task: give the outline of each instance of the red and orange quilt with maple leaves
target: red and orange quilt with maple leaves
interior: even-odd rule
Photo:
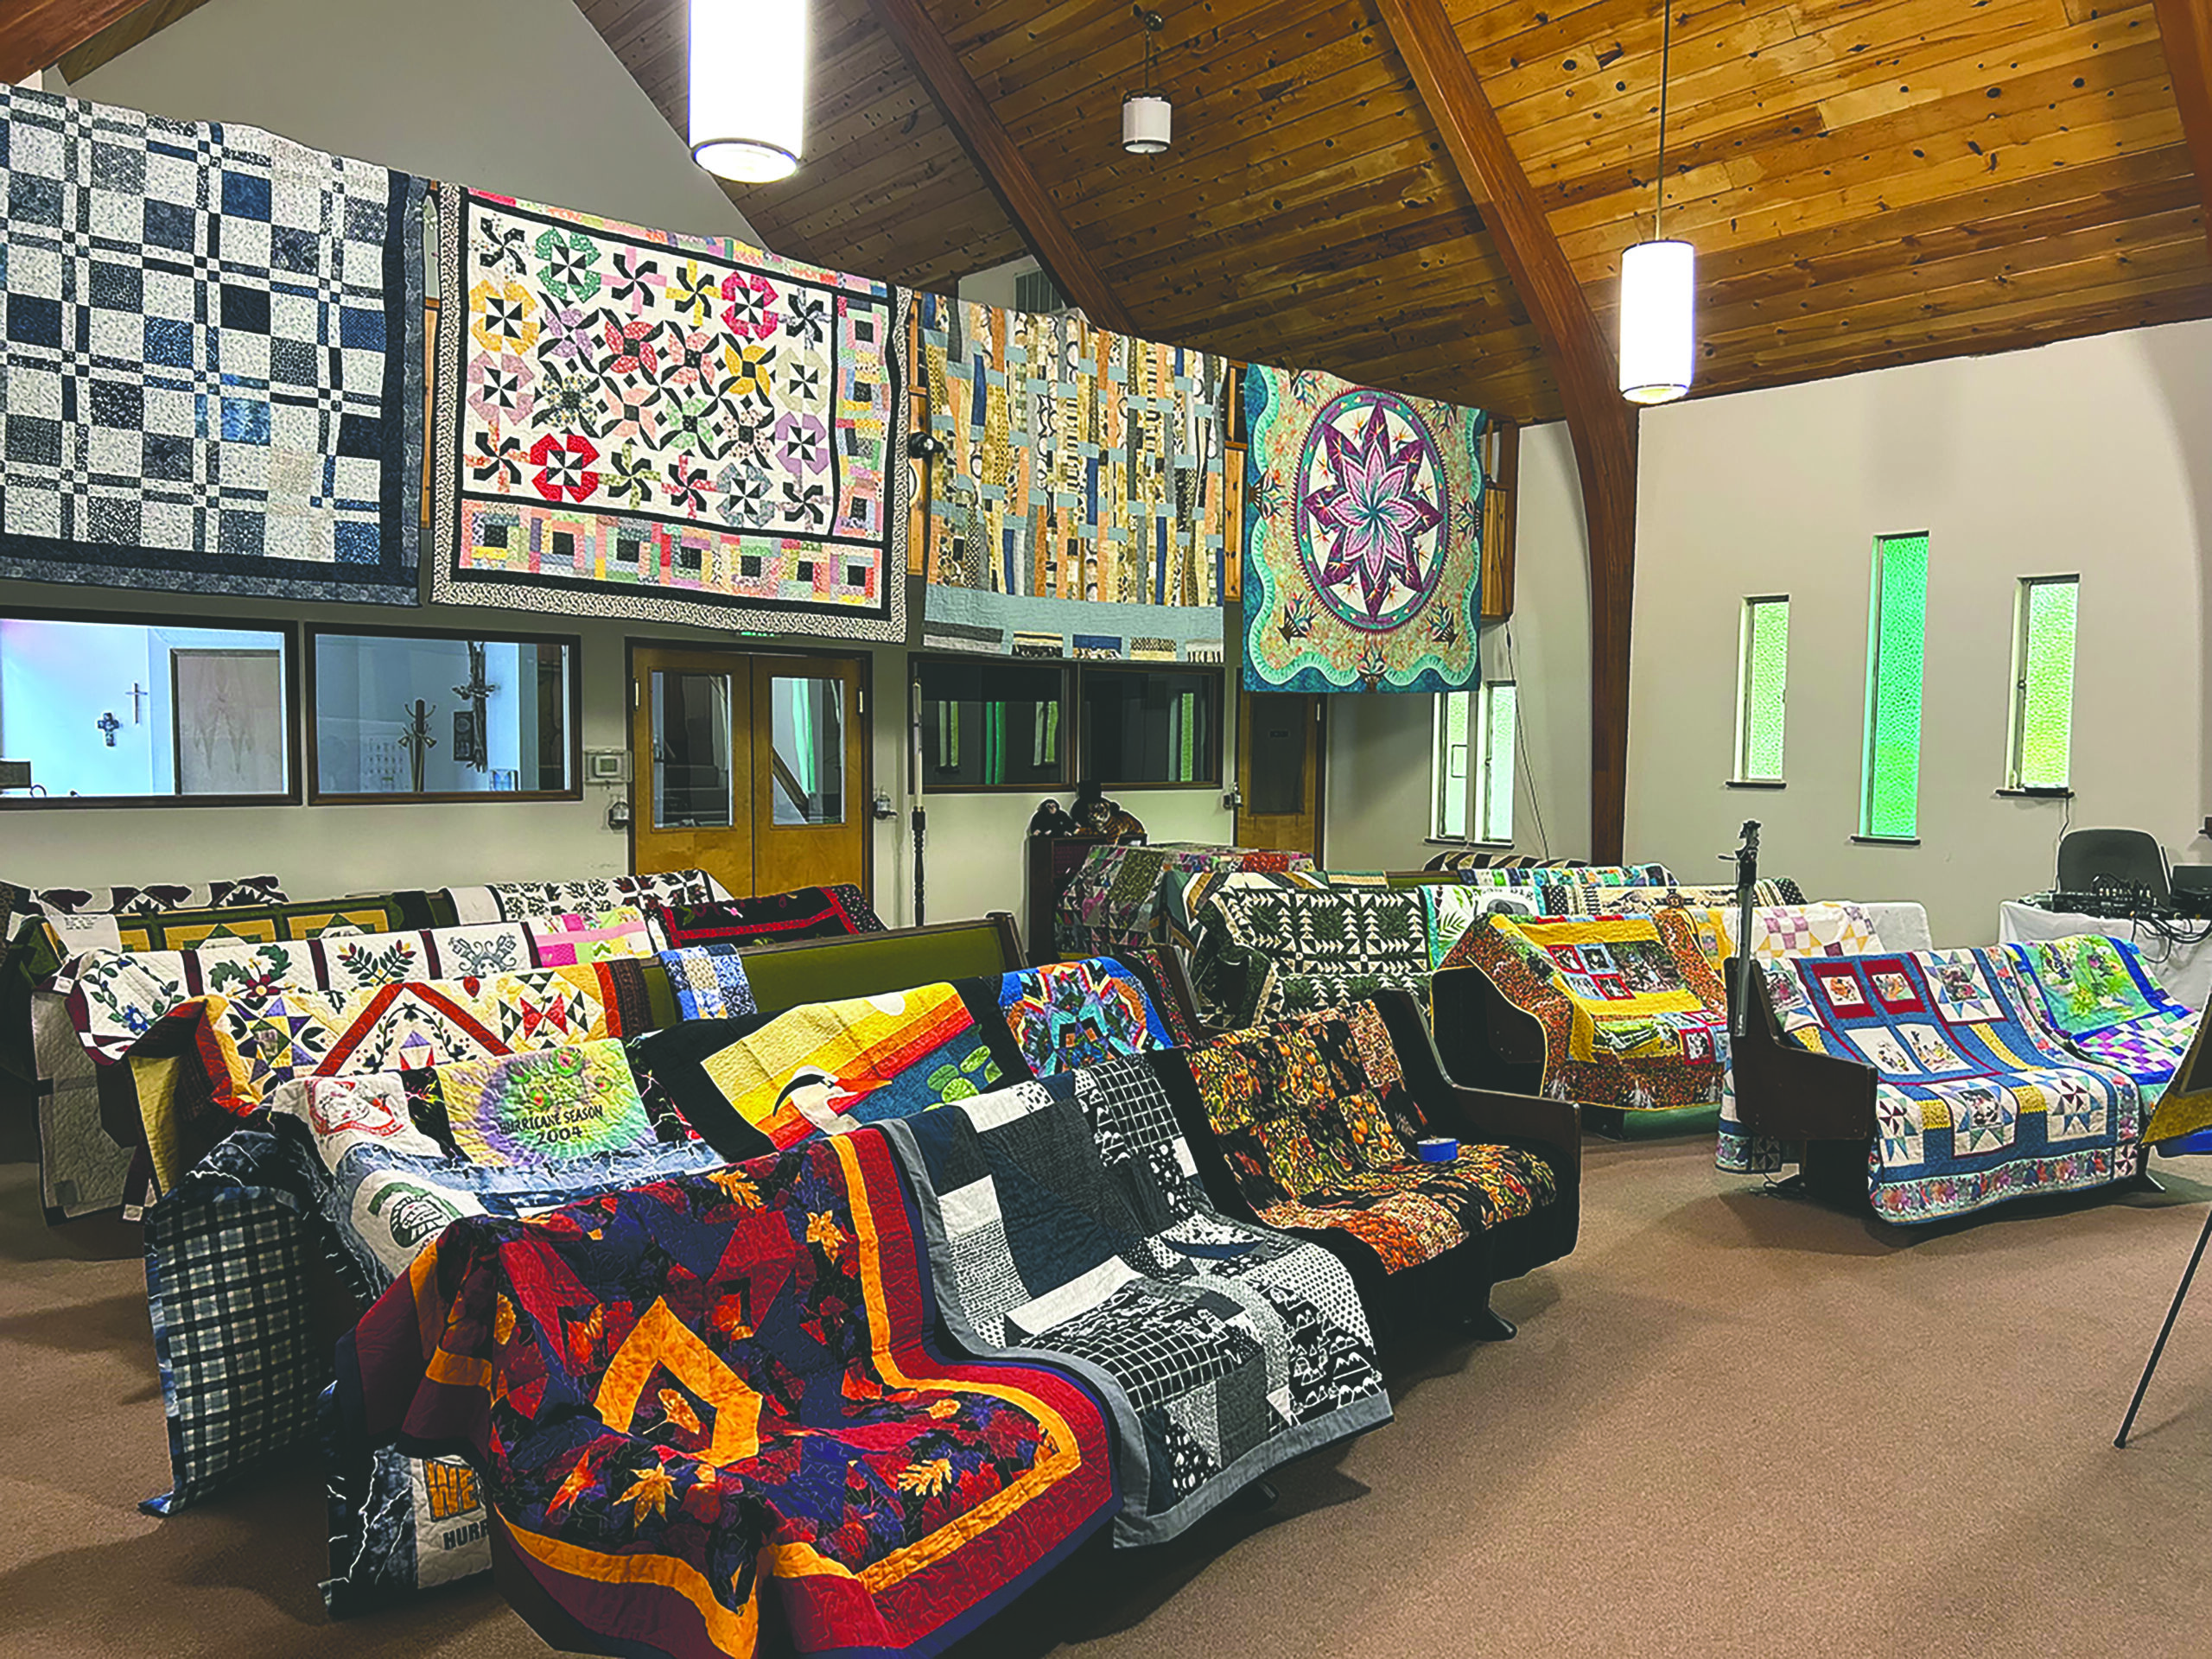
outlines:
[[[484,1478],[502,1588],[542,1636],[564,1648],[693,1656],[783,1650],[931,1654],[982,1621],[1111,1516],[1117,1506],[1107,1417],[1099,1402],[1062,1372],[1026,1360],[944,1360],[933,1341],[938,1314],[914,1214],[880,1132],[810,1141],[773,1157],[589,1199],[532,1221],[473,1217],[453,1224],[340,1344],[341,1437],[467,1458]]]

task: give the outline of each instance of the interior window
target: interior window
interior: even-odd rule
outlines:
[[[1006,661],[922,658],[913,664],[920,701],[925,790],[1059,787],[1068,782],[1067,752],[1072,735],[1065,709],[1065,671],[1058,665]]]
[[[1214,784],[1219,782],[1219,675],[1211,672],[1135,668],[1109,670],[1086,667],[1081,671],[1079,692],[1082,716],[1083,778],[1107,785]]]
[[[0,617],[0,797],[8,799],[285,799],[292,794],[289,632],[283,629]]]
[[[578,648],[574,639],[528,639],[317,632],[312,634],[315,797],[319,799],[566,795],[574,792],[576,768],[570,713]]]

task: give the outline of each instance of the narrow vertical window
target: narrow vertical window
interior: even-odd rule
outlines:
[[[1477,840],[1508,844],[1513,838],[1514,756],[1517,733],[1517,688],[1514,681],[1495,681],[1484,683],[1479,716],[1479,735],[1476,785]]]
[[[1873,569],[1860,836],[1869,839],[1913,839],[1916,835],[1916,805],[1922,715],[1929,535],[1918,533],[1878,537],[1876,541]]]
[[[2069,787],[2078,575],[2020,579],[2018,594],[2008,787],[2024,790],[2063,790]]]
[[[1751,597],[1744,601],[1739,644],[1739,666],[1735,779],[1740,782],[1781,782],[1783,778],[1784,717],[1789,602],[1787,596]]]
[[[1435,699],[1434,743],[1432,757],[1432,835],[1438,839],[1461,840],[1465,839],[1468,797],[1469,725],[1471,693],[1443,693]]]

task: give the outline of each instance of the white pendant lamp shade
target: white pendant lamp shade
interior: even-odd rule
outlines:
[[[798,168],[803,150],[807,73],[807,0],[690,0],[689,130],[692,155],[703,168],[722,177],[742,182],[768,182],[787,177]]]
[[[1645,240],[1627,249],[1622,257],[1619,314],[1619,389],[1625,398],[1638,404],[1656,404],[1685,397],[1692,384],[1694,352],[1694,250],[1688,242],[1677,239]]]
[[[1122,104],[1122,146],[1133,155],[1147,156],[1163,153],[1171,146],[1173,107],[1167,97],[1151,91],[1127,94]]]

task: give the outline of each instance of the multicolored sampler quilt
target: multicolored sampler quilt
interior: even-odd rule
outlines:
[[[1481,970],[1509,1003],[1535,1018],[1545,1033],[1544,1092],[1556,1098],[1630,1109],[1666,1109],[1724,1100],[1729,1065],[1726,992],[1697,944],[1694,925],[1679,911],[1665,910],[1643,917],[1541,919],[1492,915],[1466,931],[1445,957],[1440,971],[1470,965]]]
[[[1110,1059],[1174,1046],[1140,981],[1133,972],[1109,960],[1091,958],[1006,973],[995,991],[1000,1013],[1033,1077],[1043,1078]]]
[[[1863,906],[1849,903],[1826,903],[1811,905],[1755,906],[1752,912],[1753,958],[1763,963],[1806,956],[1852,956],[1882,952],[1885,947],[1872,914]],[[1685,907],[1684,913],[1693,925],[1700,954],[1717,969],[1734,954],[1740,913],[1732,906]]]
[[[934,461],[925,547],[925,646],[1034,656],[1222,662],[1224,600],[1235,587],[1224,471],[1229,363],[1217,356],[1111,334],[1074,313],[1031,315],[925,294],[917,296],[920,365],[931,432],[946,448]]]
[[[1440,692],[1464,690],[1478,677],[1478,630],[1484,481],[1480,448],[1489,419],[1483,412],[1353,385],[1319,371],[1286,371],[1254,365],[1246,371],[1244,393],[1247,429],[1244,685],[1251,690]]]
[[[1112,1430],[1101,1405],[1061,1369],[1013,1359],[946,1360],[933,1345],[936,1308],[918,1224],[881,1135],[827,1136],[741,1167],[595,1198],[529,1223],[477,1217],[455,1223],[340,1344],[337,1397],[346,1441],[465,1455],[484,1474],[491,1522],[526,1587],[516,1606],[549,1643],[571,1650],[635,1643],[643,1630],[670,1659],[753,1655],[767,1629],[796,1652],[932,1653],[994,1611],[1114,1513]]]
[[[651,1124],[618,1041],[601,1041],[513,1056],[462,1061],[409,1073],[300,1079],[276,1090],[270,1107],[278,1133],[306,1132],[320,1173],[308,1198],[352,1268],[353,1286],[365,1304],[410,1269],[420,1251],[461,1215],[525,1216],[590,1195],[701,1170],[720,1160],[682,1124]],[[477,1479],[459,1459],[423,1462],[387,1447],[331,1469],[332,1572],[324,1596],[339,1616],[489,1569],[491,1548]]]
[[[841,1134],[872,1122],[924,1110],[993,1089],[1021,1070],[1001,1031],[996,1048],[954,985],[940,983],[866,998],[805,1005],[766,1019],[685,1021],[632,1045],[633,1064],[654,1103],[665,1103],[728,1158],[744,1159],[788,1147],[817,1133]]]
[[[738,948],[727,944],[662,951],[658,959],[667,972],[681,1019],[686,1021],[740,1017],[757,1013],[757,1005]]]
[[[1231,887],[1214,893],[1203,906],[1199,943],[1189,967],[1202,1012],[1217,1024],[1238,1028],[1316,1009],[1350,1005],[1383,989],[1405,989],[1425,1001],[1430,973],[1421,898],[1416,892],[1360,888],[1291,889]]]
[[[1768,983],[1787,1039],[1808,1049],[1870,1065],[1876,1071],[1876,1134],[1869,1152],[1869,1198],[1877,1214],[1900,1224],[1931,1221],[2023,1195],[2088,1189],[2132,1177],[2139,1165],[2143,1114],[2139,1087],[2122,1071],[2082,1060],[2047,1029],[2009,954],[1996,948],[1834,958],[1808,957],[1765,964]],[[1739,1129],[1735,1147],[1724,1139],[1721,1155],[1745,1150]]]
[[[2096,935],[2006,946],[2049,1026],[2088,1059],[2125,1071],[2145,1090],[2161,1088],[2171,1080],[2190,1049],[2201,1016],[2173,998],[2149,972],[2133,943]]]
[[[1108,954],[1124,947],[1158,943],[1164,938],[1163,880],[1172,874],[1206,872],[1282,872],[1305,868],[1313,863],[1310,855],[1301,852],[1165,843],[1154,846],[1116,845],[1093,848],[1063,890],[1055,910],[1054,935],[1065,953]]]
[[[1463,1143],[1451,1163],[1416,1160],[1406,1141],[1423,1131],[1386,1028],[1371,1003],[1232,1034],[1191,1052],[1189,1062],[1217,1144],[1241,1195],[1257,1219],[1270,1227],[1346,1233],[1370,1251],[1388,1273],[1438,1257],[1483,1230],[1531,1213],[1556,1198],[1555,1173],[1542,1157],[1508,1147]]]
[[[102,1063],[119,1061],[159,1019],[181,1002],[206,995],[245,1001],[283,988],[348,991],[407,981],[517,973],[537,965],[531,933],[523,924],[487,924],[425,931],[362,934],[270,942],[218,940],[186,950],[91,951],[73,958],[53,980],[86,1051]]]
[[[0,86],[0,178],[8,201],[5,269],[7,429],[0,502],[0,576],[154,589],[415,605],[423,443],[423,181],[237,124],[179,122],[16,86]]]
[[[727,239],[684,237],[451,188],[441,200],[444,308],[438,330],[437,535],[432,600],[896,642],[905,639],[904,296],[887,284],[779,258]]]
[[[1389,1420],[1390,1410],[1359,1299],[1349,1271],[1323,1248],[1214,1215],[1185,1182],[1141,1215],[1094,1140],[1090,1114],[1104,1113],[1137,1163],[1179,1142],[1168,1100],[1142,1060],[1124,1059],[1056,1079],[1058,1089],[1033,1082],[885,1127],[916,1189],[946,1325],[963,1350],[979,1356],[1046,1359],[1073,1370],[1114,1413],[1122,1504],[1114,1535],[1117,1546],[1147,1545],[1174,1536],[1264,1472],[1297,1456]]]
[[[653,912],[671,948],[721,944],[753,945],[884,931],[883,925],[855,885],[842,884],[799,889],[788,893],[709,902],[657,902]]]
[[[182,1174],[193,1121],[205,1110],[237,1116],[251,1115],[275,1088],[295,1078],[395,1071],[642,1033],[658,1024],[640,961],[618,961],[491,976],[365,986],[349,990],[283,987],[247,997],[206,996],[178,1005],[129,1059],[150,1160],[158,1185],[166,1189]]]

